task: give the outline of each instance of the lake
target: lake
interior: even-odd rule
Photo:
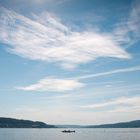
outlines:
[[[73,129],[76,130],[76,133],[62,133],[61,131],[65,129],[20,129],[1,128],[0,131],[0,140],[140,140],[140,128],[126,128],[128,129],[122,128],[123,129],[117,128],[113,128],[115,129],[109,128],[105,129],[101,128],[97,129]],[[73,130],[72,128],[71,130]]]

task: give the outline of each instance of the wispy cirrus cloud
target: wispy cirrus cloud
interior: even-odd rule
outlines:
[[[84,84],[79,82],[80,81],[75,80],[63,79],[49,78],[45,78],[43,79],[42,79],[34,84],[27,86],[18,87],[16,88],[21,90],[28,91],[51,91],[60,92],[72,90],[79,88],[84,86]]]
[[[86,84],[85,83],[80,81],[80,80],[85,79],[97,77],[100,77],[114,74],[121,73],[132,72],[136,71],[140,71],[140,66],[134,66],[136,67],[131,67],[127,68],[119,69],[114,70],[100,73],[84,75],[82,76],[71,78],[51,78],[47,77],[49,78],[44,78],[38,81],[34,84],[33,84],[26,86],[17,87],[17,89],[23,90],[26,91],[52,91],[61,92],[65,91],[72,90],[80,88],[84,86],[86,86]]]
[[[133,67],[124,68],[120,69],[117,69],[105,72],[97,73],[93,74],[89,74],[77,77],[73,78],[74,79],[80,79],[78,80],[83,79],[92,78],[96,77],[100,77],[114,74],[121,73],[126,73],[131,72],[140,71],[140,66],[135,66]]]
[[[139,100],[140,102],[140,97],[130,97],[132,98],[128,97],[123,97],[116,99],[112,101],[106,101],[108,102],[93,104],[80,106],[83,108],[92,108],[90,109],[100,108],[112,106],[116,106],[116,107],[120,106],[124,106],[128,105],[126,106],[140,107],[140,103]]]
[[[116,40],[117,41],[121,43],[119,44],[126,45],[128,47],[135,43],[138,39],[139,41],[140,35],[140,17],[139,19],[140,13],[140,3],[138,2],[134,2],[136,3],[133,3],[129,16],[130,17],[125,18],[119,23],[118,23],[114,29],[113,33]]]
[[[50,63],[54,63],[61,66],[65,68],[73,68],[80,64],[87,63],[96,59],[100,57],[112,57],[122,59],[127,59],[131,58],[131,55],[121,48],[120,43],[115,39],[112,33],[104,33],[91,31],[91,32],[87,31],[79,32],[73,31],[68,27],[62,23],[60,19],[49,13],[45,12],[38,16],[33,14],[32,18],[28,18],[17,13],[11,10],[7,10],[6,8],[0,7],[0,25],[1,23],[0,30],[1,34],[0,35],[0,41],[11,46],[7,50],[11,53],[15,54],[22,57],[32,60],[36,60],[45,61]]]

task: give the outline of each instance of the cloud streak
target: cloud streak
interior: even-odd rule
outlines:
[[[26,86],[17,87],[16,89],[27,91],[50,91],[61,92],[77,89],[85,86],[86,84],[82,82],[80,82],[80,80],[85,79],[99,77],[115,74],[119,73],[123,73],[136,71],[140,71],[140,66],[134,66],[136,67],[131,67],[122,69],[118,69],[106,72],[93,74],[86,75],[72,78],[59,79],[57,78],[45,78],[38,81],[34,84],[33,84]]]
[[[100,57],[110,57],[122,59],[130,59],[131,55],[121,48],[120,44],[113,38],[111,33],[89,32],[90,31],[77,32],[73,31],[62,23],[61,20],[52,14],[45,12],[38,16],[36,15],[32,15],[32,18],[28,18],[17,13],[11,10],[1,7],[0,10],[0,25],[1,23],[0,30],[1,34],[0,35],[0,42],[4,43],[9,45],[8,49],[7,49],[10,53],[18,55],[18,56],[32,60],[38,60],[56,64],[61,66],[61,67],[69,69],[74,68],[80,64],[88,63],[95,60]]]
[[[136,2],[135,3],[134,2],[128,18],[125,18],[125,20],[123,20],[119,23],[117,24],[113,32],[115,38],[117,42],[121,42],[119,43],[128,47],[132,45],[138,40],[139,40],[140,36],[140,17],[139,19],[140,13],[140,3]]]
[[[72,90],[79,88],[84,86],[85,85],[75,80],[61,79],[49,78],[45,78],[43,79],[42,79],[36,83],[28,86],[18,87],[16,88],[18,89],[26,91],[51,91],[60,92]]]
[[[133,98],[127,97],[122,97],[120,98],[112,101],[101,103],[93,104],[81,106],[83,108],[89,108],[93,109],[106,107],[113,106],[127,106],[125,105],[129,106],[133,106],[140,107],[140,103],[139,100],[140,102],[140,97],[131,97]]]
[[[125,68],[112,70],[110,71],[93,74],[90,74],[82,76],[77,77],[74,79],[80,79],[78,80],[83,79],[92,78],[96,77],[100,77],[114,74],[123,73],[132,72],[136,71],[140,71],[140,66],[135,66],[133,67]]]

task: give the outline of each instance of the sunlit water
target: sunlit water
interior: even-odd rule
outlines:
[[[5,129],[1,128],[0,131],[0,140],[140,140],[140,129],[73,129],[76,130],[76,133],[64,133],[60,132],[64,129]]]

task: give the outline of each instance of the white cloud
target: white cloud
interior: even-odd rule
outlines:
[[[7,50],[11,53],[15,54],[19,56],[33,60],[47,61],[48,62],[55,63],[65,68],[73,68],[80,64],[87,63],[93,61],[97,58],[102,57],[112,57],[116,58],[127,59],[131,58],[131,55],[121,48],[119,43],[114,38],[111,33],[109,34],[103,34],[99,32],[95,32],[93,31],[89,32],[85,31],[81,32],[76,32],[71,30],[61,22],[61,20],[49,13],[45,12],[39,16],[33,15],[32,19],[23,16],[13,11],[6,9],[2,7],[0,9],[0,33],[1,31],[0,38],[0,42],[6,43],[10,46]]]
[[[52,91],[61,92],[71,90],[82,87],[83,86],[85,85],[81,83],[76,80],[61,79],[49,78],[45,78],[43,79],[42,79],[35,84],[34,84],[27,86],[21,87],[17,87],[17,89],[28,91]]]
[[[139,41],[140,35],[140,17],[139,19],[140,15],[140,3],[135,2],[137,3],[133,4],[132,8],[130,12],[129,17],[124,19],[124,20],[117,24],[116,28],[114,30],[114,36],[116,40],[116,41],[120,42],[120,44],[128,46],[128,47],[135,43],[138,39]]]
[[[135,107],[133,106],[138,107],[140,107],[140,103],[139,100],[140,102],[140,97],[130,97],[132,98],[128,97],[122,97],[120,98],[115,100],[102,103],[100,103],[88,105],[80,106],[83,108],[92,108],[92,109],[96,108],[100,108],[112,106],[117,106],[121,105],[122,106],[127,105]]]
[[[136,67],[131,67],[122,69],[118,69],[106,72],[101,73],[91,74],[86,75],[77,77],[64,79],[50,78],[46,78],[42,79],[34,84],[27,86],[17,87],[17,89],[28,91],[55,91],[60,92],[69,90],[73,90],[84,86],[84,85],[86,85],[78,80],[84,79],[98,77],[109,75],[115,74],[118,73],[124,73],[129,72],[138,71],[140,70],[140,66],[134,66]],[[134,86],[135,90],[137,90],[136,86],[135,88]],[[127,91],[126,88],[125,91]],[[134,90],[133,88],[132,90]],[[118,93],[118,90],[117,91]]]
[[[90,74],[86,75],[73,78],[74,79],[80,79],[78,80],[82,79],[91,78],[105,76],[119,73],[124,73],[129,72],[140,71],[140,66],[135,66],[133,67],[124,68],[120,69],[117,69],[105,72],[98,73],[94,74]]]

